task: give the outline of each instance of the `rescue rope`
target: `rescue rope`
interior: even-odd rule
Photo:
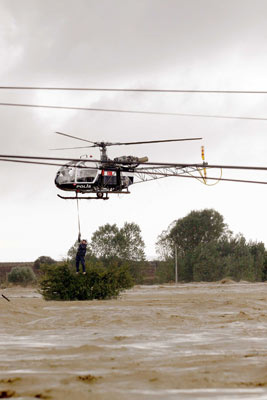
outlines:
[[[78,241],[80,244],[81,238],[81,234],[80,221],[79,206],[79,201],[77,196],[77,192],[76,194],[77,208],[78,224]]]

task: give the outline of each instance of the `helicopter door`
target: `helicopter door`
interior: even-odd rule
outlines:
[[[93,183],[95,180],[97,176],[97,170],[92,168],[86,168],[83,162],[82,164],[77,164],[80,166],[85,168],[76,168],[76,182],[79,183]]]
[[[102,180],[103,186],[108,187],[115,187],[118,185],[117,172],[113,170],[102,170],[101,176],[102,174]]]

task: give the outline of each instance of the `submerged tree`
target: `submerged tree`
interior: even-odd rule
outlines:
[[[96,267],[87,268],[87,274],[85,275],[75,274],[73,269],[66,264],[43,267],[43,275],[40,284],[40,290],[45,300],[63,300],[67,301],[74,300],[78,300],[109,299],[118,296],[120,292],[133,286],[133,281],[129,273],[127,266],[122,265],[118,266],[110,263],[108,268],[94,268]]]

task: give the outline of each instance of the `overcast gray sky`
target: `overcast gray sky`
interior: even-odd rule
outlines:
[[[131,0],[23,0],[0,0],[0,85],[160,88],[180,89],[267,90],[267,2],[263,0]],[[93,140],[123,141],[146,140],[202,136],[204,143],[192,142],[111,148],[110,157],[125,155],[148,156],[151,161],[200,162],[200,145],[205,144],[207,162],[214,163],[266,166],[267,122],[144,115],[117,114],[94,112],[0,107],[0,132],[1,154],[59,155],[48,148],[75,146],[77,142],[53,134],[56,130]],[[115,223],[121,226],[127,221],[139,223],[146,245],[147,256],[155,254],[154,245],[158,235],[174,220],[184,216],[193,209],[214,208],[222,214],[234,233],[242,232],[247,239],[262,241],[267,245],[265,210],[266,186],[228,183],[220,183],[213,187],[207,187],[193,180],[171,178],[133,186],[130,195],[113,196],[108,202],[80,202],[82,233],[88,240],[98,227],[106,223]],[[0,261],[31,261],[44,254],[58,259],[64,256],[77,237],[76,203],[60,200],[53,182],[57,168],[1,163],[0,230]],[[266,117],[267,95],[248,95],[97,93],[36,92],[1,90],[0,102],[13,102],[177,112]],[[267,173],[246,173],[242,177],[267,180]],[[63,157],[81,156],[78,149],[60,152]],[[235,173],[224,172],[223,177],[242,176]],[[97,150],[93,149],[88,153],[98,158]]]

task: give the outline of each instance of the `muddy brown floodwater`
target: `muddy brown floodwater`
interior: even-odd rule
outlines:
[[[9,288],[0,290],[11,302],[0,296],[0,398],[81,400],[86,399],[114,400],[155,399],[173,400],[180,399],[255,399],[267,400],[267,284],[234,283],[229,282],[152,286],[138,286],[124,293],[117,300],[101,301],[65,302],[44,301],[36,290],[31,289]]]

